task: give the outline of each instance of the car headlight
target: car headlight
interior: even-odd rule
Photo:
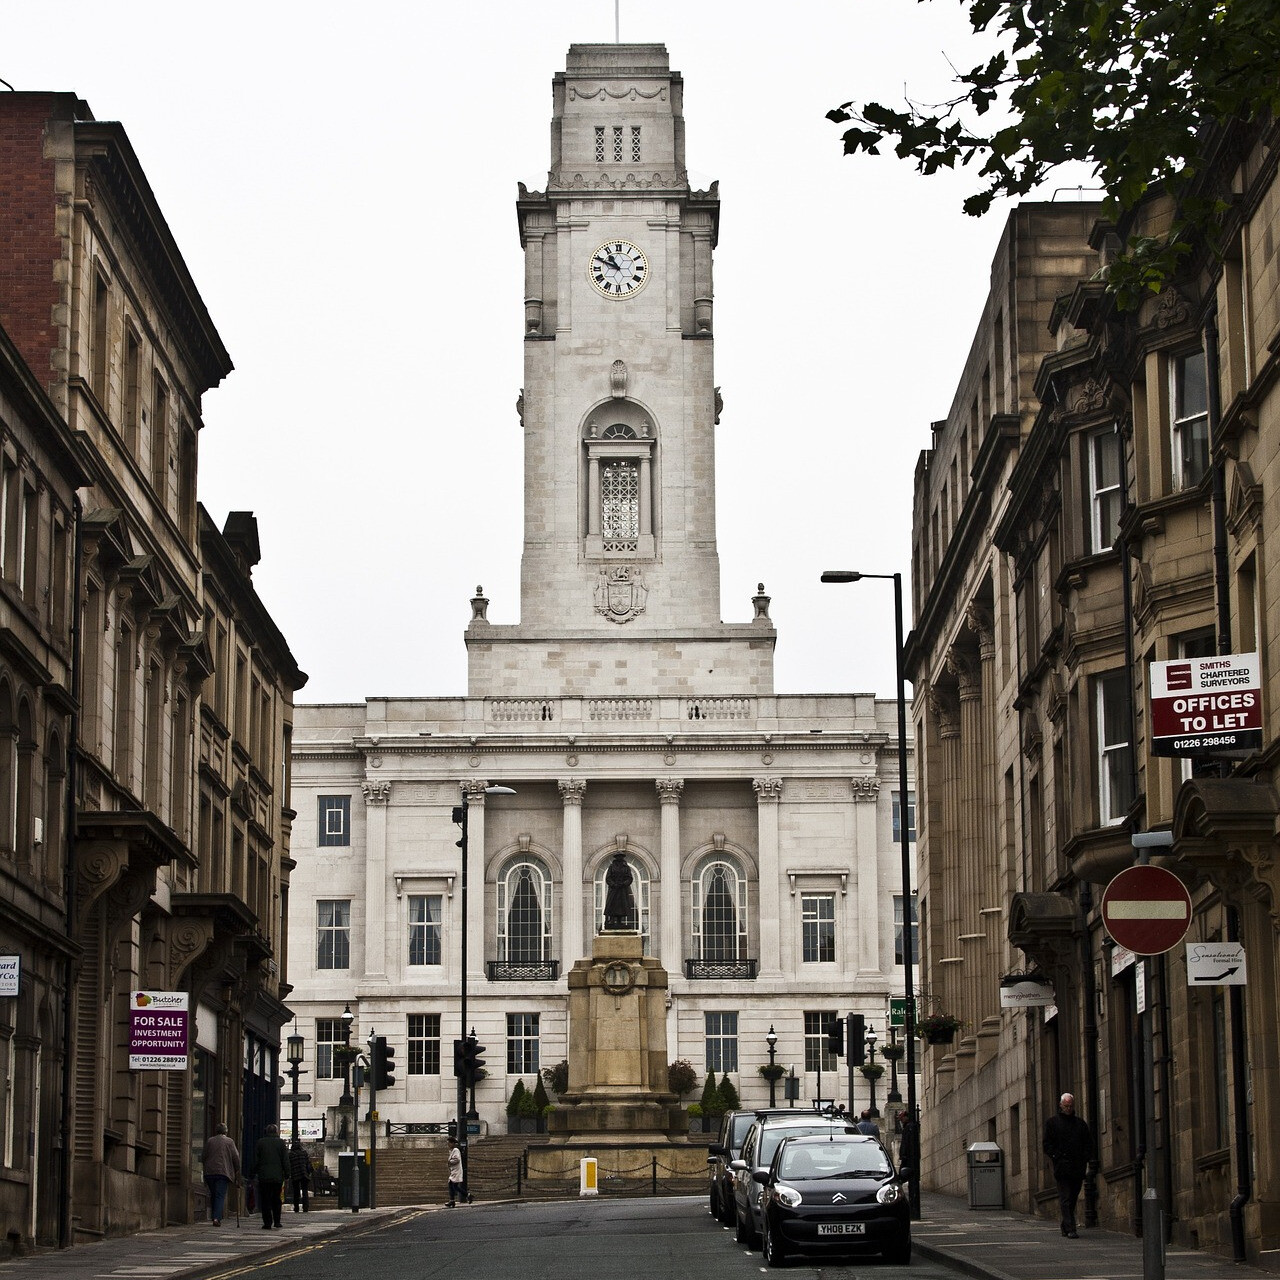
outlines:
[[[896,1203],[902,1198],[903,1192],[901,1186],[896,1182],[887,1182],[877,1190],[876,1196],[877,1202],[888,1205]]]
[[[799,1206],[802,1202],[801,1194],[795,1189],[785,1184],[776,1184],[773,1189],[773,1196],[780,1203],[787,1207],[794,1208]]]

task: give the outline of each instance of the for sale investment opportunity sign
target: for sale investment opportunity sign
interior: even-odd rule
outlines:
[[[184,992],[136,991],[131,993],[129,1024],[129,1065],[131,1069],[185,1070],[188,1065],[188,994]]]
[[[1259,659],[1254,653],[1153,662],[1151,669],[1151,725],[1153,754],[1165,756],[1190,756],[1216,752],[1252,750],[1262,745],[1262,714]]]

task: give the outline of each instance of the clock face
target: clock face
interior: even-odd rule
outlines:
[[[594,287],[607,298],[623,298],[638,292],[644,285],[649,273],[648,263],[642,251],[628,241],[614,240],[601,245],[592,256],[588,270],[589,277]]]

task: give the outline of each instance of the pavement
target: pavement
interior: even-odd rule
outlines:
[[[1143,1240],[1128,1234],[1096,1228],[1079,1228],[1079,1239],[1064,1238],[1056,1221],[1007,1210],[969,1208],[965,1200],[924,1191],[921,1198],[922,1218],[913,1225],[914,1253],[927,1260],[941,1263],[980,1280],[1144,1280]],[[1163,1275],[1169,1280],[1277,1280],[1277,1273],[1204,1252],[1169,1245],[1166,1250]]]
[[[442,1208],[435,1206],[352,1211],[327,1207],[296,1215],[286,1206],[281,1229],[263,1232],[258,1215],[227,1219],[216,1229],[207,1222],[178,1226],[0,1261],[0,1280],[198,1280],[215,1276],[236,1264],[260,1262],[310,1248],[325,1238],[379,1229],[391,1222]],[[964,1200],[925,1191],[922,1196],[922,1219],[913,1226],[914,1251],[921,1258],[980,1280],[1157,1280],[1143,1275],[1142,1240],[1123,1233],[1082,1227],[1078,1240],[1063,1239],[1056,1222],[1008,1210],[970,1209]],[[1214,1255],[1170,1246],[1165,1257],[1164,1280],[1277,1280],[1277,1273],[1230,1261]]]

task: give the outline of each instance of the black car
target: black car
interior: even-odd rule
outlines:
[[[735,1220],[733,1178],[729,1163],[738,1157],[751,1124],[758,1118],[771,1115],[796,1115],[794,1109],[764,1109],[730,1111],[725,1113],[716,1139],[708,1147],[709,1185],[709,1207],[711,1215],[727,1225],[733,1225]]]
[[[895,1174],[890,1157],[878,1140],[868,1135],[834,1133],[824,1136],[787,1138],[779,1143],[768,1171],[757,1171],[752,1178],[763,1188],[762,1227],[764,1256],[770,1266],[780,1266],[793,1254],[880,1254],[887,1263],[907,1265],[911,1257],[910,1203],[903,1170]]]
[[[847,1117],[814,1111],[789,1110],[763,1112],[754,1119],[743,1142],[740,1158],[730,1161],[730,1169],[733,1175],[734,1219],[736,1226],[736,1240],[754,1247],[758,1244],[762,1227],[763,1186],[754,1180],[753,1174],[767,1172],[778,1145],[784,1137],[854,1132]]]

